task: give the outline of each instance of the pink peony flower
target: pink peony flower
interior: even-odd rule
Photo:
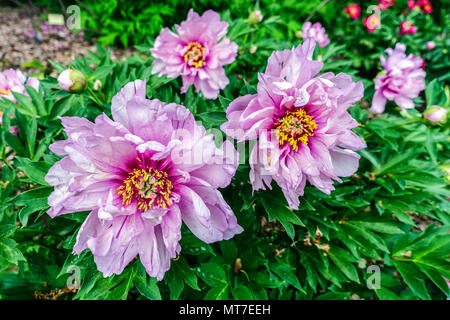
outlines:
[[[368,31],[369,32],[374,32],[374,30],[379,29],[381,26],[381,21],[379,15],[376,13],[373,14],[363,19],[363,23],[366,28]]]
[[[50,149],[57,154],[65,157],[52,166],[45,179],[55,189],[47,201],[51,207],[47,213],[52,217],[72,212],[91,211],[80,230],[73,250],[76,255],[86,249],[91,250],[98,268],[105,277],[114,274],[120,274],[128,263],[138,255],[149,275],[161,280],[170,266],[170,260],[180,252],[181,225],[183,221],[197,237],[208,243],[231,238],[242,231],[231,209],[217,189],[228,186],[237,168],[237,152],[228,140],[218,149],[211,134],[207,135],[204,128],[196,123],[193,116],[185,107],[173,103],[167,104],[155,99],[145,99],[146,81],[138,80],[126,85],[112,100],[112,120],[104,114],[97,117],[94,123],[79,117],[61,117],[68,139],[51,144]]]
[[[360,7],[356,4],[352,4],[354,3],[350,4],[346,7],[345,6],[344,10],[351,19],[357,19],[360,17],[361,11]]]
[[[188,15],[188,19],[175,27],[177,34],[174,33],[167,28],[163,29],[155,41],[154,48],[151,49],[151,53],[155,59],[152,72],[154,74],[166,75],[170,78],[175,78],[181,75],[183,82],[183,86],[180,92],[185,93],[190,85],[194,85],[197,92],[201,90],[204,96],[209,99],[216,99],[220,90],[225,88],[229,82],[224,70],[223,66],[232,63],[236,58],[238,45],[225,37],[228,27],[228,23],[220,21],[220,16],[215,12],[209,9],[201,17],[191,9]]]
[[[402,21],[400,25],[400,29],[398,33],[399,35],[410,34],[415,34],[417,31],[417,27],[413,25],[410,21],[406,20],[404,21]]]
[[[249,160],[251,168],[250,179],[254,190],[270,188],[273,179],[281,188],[291,208],[298,208],[299,198],[303,194],[306,181],[327,194],[334,190],[333,179],[340,182],[339,176],[350,176],[357,170],[360,156],[353,151],[367,147],[365,142],[350,130],[358,125],[346,110],[363,97],[363,88],[362,82],[354,83],[349,75],[342,73],[336,76],[330,72],[317,76],[323,66],[321,62],[311,60],[315,46],[314,40],[306,39],[304,44],[290,50],[276,51],[271,54],[265,73],[258,74],[259,81],[256,94],[245,95],[234,100],[229,106],[226,112],[228,121],[220,128],[229,136],[240,141],[259,139],[251,152]]]
[[[425,118],[432,122],[437,123],[444,123],[446,120],[447,115],[447,111],[445,108],[438,106],[434,105],[436,106],[431,106],[425,110],[424,115]]]
[[[383,56],[380,57],[382,67],[384,68],[384,72],[376,77],[375,86],[376,91],[373,98],[370,110],[372,112],[380,113],[384,111],[385,105],[387,100],[394,101],[403,110],[410,108],[414,108],[414,103],[412,99],[418,96],[420,91],[424,90],[425,86],[424,78],[426,74],[422,67],[423,61],[420,57],[412,55],[406,56],[405,51],[406,51],[405,44],[397,43],[395,49],[388,48],[384,51],[389,55],[387,59]]]
[[[423,12],[428,14],[432,12],[432,6],[429,0],[418,0],[417,2],[417,6],[419,6]]]
[[[409,10],[414,10],[414,9],[417,5],[417,3],[413,0],[408,0],[407,3]]]
[[[317,22],[313,24],[312,23],[308,21],[308,22],[304,23],[302,27],[302,35],[303,39],[307,39],[311,38],[315,40],[319,45],[322,48],[326,46],[330,43],[330,41],[326,32],[319,22]]]
[[[435,43],[432,41],[428,41],[426,44],[426,45],[429,50],[433,50],[435,47]]]
[[[395,0],[378,0],[379,5],[378,7],[382,10],[386,10],[390,7],[394,7],[395,5]]]
[[[11,92],[17,92],[23,94],[28,95],[24,86],[24,84],[28,85],[32,87],[38,91],[39,89],[39,80],[33,77],[26,78],[24,74],[20,70],[8,69],[0,73],[0,99],[3,97],[16,103],[16,100]]]

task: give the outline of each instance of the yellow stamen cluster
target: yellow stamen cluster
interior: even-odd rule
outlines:
[[[146,211],[153,208],[166,208],[172,205],[170,197],[173,187],[172,183],[168,178],[167,172],[156,170],[151,168],[149,169],[137,168],[130,172],[121,186],[117,188],[118,194],[122,196],[124,205],[127,206],[136,198],[138,210]]]
[[[304,144],[308,144],[308,137],[314,135],[314,131],[317,127],[316,123],[311,116],[306,113],[304,109],[299,109],[295,111],[287,111],[286,115],[277,122],[275,124],[276,131],[276,135],[279,141],[280,145],[284,145],[287,141],[291,145],[294,151],[298,151],[298,143],[300,142]]]
[[[190,66],[194,66],[196,68],[202,67],[204,64],[203,55],[204,57],[204,47],[200,44],[196,42],[192,42],[188,44],[187,50],[184,56],[184,61],[188,63]]]
[[[0,94],[3,95],[9,95],[11,91],[10,89],[4,90],[5,89],[0,89]]]

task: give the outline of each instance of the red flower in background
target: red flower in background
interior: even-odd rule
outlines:
[[[417,31],[417,27],[413,25],[410,21],[406,20],[400,23],[400,29],[398,33],[399,35],[410,34],[415,34]]]
[[[360,16],[361,12],[361,8],[356,4],[352,4],[354,3],[350,4],[344,9],[344,10],[350,18],[354,19],[358,19]]]
[[[380,28],[381,24],[381,22],[380,18],[378,14],[375,13],[363,19],[363,23],[366,28],[369,31],[367,32],[372,32],[377,29]]]

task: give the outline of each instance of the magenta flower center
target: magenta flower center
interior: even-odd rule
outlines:
[[[168,178],[167,172],[158,170],[152,168],[146,169],[139,167],[128,173],[127,178],[123,180],[123,184],[117,188],[118,194],[122,196],[124,205],[128,206],[134,199],[137,203],[138,210],[146,211],[153,208],[166,208],[172,205],[171,196],[173,185],[172,183]]]
[[[192,42],[188,44],[186,53],[184,55],[184,61],[190,66],[194,66],[192,67],[198,68],[203,66],[205,62],[204,59],[204,54],[205,48],[200,44],[196,42]]]
[[[298,151],[299,143],[307,144],[309,137],[314,135],[314,131],[317,127],[316,123],[310,115],[308,115],[304,109],[299,109],[295,111],[287,111],[286,115],[274,124],[276,131],[276,135],[278,139],[281,146],[287,143],[292,146],[294,151]]]

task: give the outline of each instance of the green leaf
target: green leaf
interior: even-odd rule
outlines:
[[[192,288],[196,290],[200,290],[197,283],[197,277],[195,273],[190,267],[187,262],[185,258],[181,257],[180,257],[176,260],[172,261],[171,268],[173,268],[175,273],[179,273],[179,278]]]
[[[392,260],[393,264],[400,273],[403,278],[415,295],[424,300],[431,300],[426,288],[424,279],[421,272],[412,263],[404,262],[396,260]]]
[[[216,287],[221,286],[227,284],[227,279],[226,274],[223,268],[219,265],[212,261],[207,262],[202,264],[200,267],[199,266],[196,270],[197,275],[207,284],[212,287]]]
[[[379,289],[375,289],[375,291],[377,295],[380,300],[401,300],[401,299],[398,295],[391,291],[385,288],[381,288]]]
[[[284,281],[285,281],[294,287],[301,292],[306,294],[294,272],[291,272],[296,269],[286,264],[279,262],[280,263],[273,264],[270,266],[272,271],[277,275]]]
[[[432,280],[435,285],[439,288],[448,296],[450,295],[449,285],[448,284],[444,277],[433,267],[423,264],[420,262],[416,262],[416,266],[430,279]],[[445,269],[448,270],[450,269]]]
[[[26,85],[25,86],[26,90],[31,99],[36,107],[39,115],[43,116],[47,115],[47,113],[44,100],[42,94],[41,94],[34,88],[30,86]]]
[[[434,106],[432,105],[444,106],[447,99],[444,91],[443,86],[440,85],[437,79],[433,79],[430,83],[427,84],[425,92],[426,98],[426,103],[427,107]]]
[[[22,143],[18,137],[14,135],[9,132],[4,132],[5,136],[5,139],[8,145],[19,155],[25,156],[26,154],[25,148]]]
[[[17,247],[17,242],[9,238],[2,237],[0,240],[0,272],[4,268],[13,265],[17,265],[19,261],[26,261],[26,260],[21,251]]]
[[[227,121],[225,114],[225,112],[215,111],[210,111],[212,112],[207,112],[198,114],[197,116],[201,118],[205,127],[207,128],[214,127],[218,127],[222,124]]]
[[[294,227],[291,225],[293,224],[305,226],[298,216],[288,207],[284,200],[284,197],[280,191],[274,188],[273,192],[265,192],[261,199],[263,205],[268,215],[268,221],[278,220],[282,224],[290,238],[294,240],[295,234]]]
[[[214,252],[209,244],[207,244],[202,241],[192,234],[186,234],[188,235],[183,235],[183,236],[180,242],[183,252],[183,253],[191,255],[199,255],[208,253],[213,254],[214,254]]]
[[[33,181],[41,185],[48,185],[45,180],[45,177],[51,165],[47,163],[42,161],[38,162],[34,162],[29,159],[21,157],[15,157],[18,162],[17,168],[21,170]]]
[[[436,144],[433,140],[433,136],[432,132],[430,128],[427,129],[426,143],[425,145],[428,152],[434,164],[437,165],[437,148]]]
[[[351,223],[360,227],[370,229],[377,232],[388,234],[401,234],[405,232],[403,230],[399,228],[397,223],[388,221],[384,221],[380,219],[376,219],[370,218],[372,219],[358,220],[351,220]]]
[[[349,279],[355,282],[360,283],[357,270],[356,269],[352,263],[351,263],[345,258],[341,255],[338,254],[336,250],[335,249],[334,253],[330,252],[329,256],[331,259],[345,276]]]
[[[151,300],[162,300],[160,290],[158,286],[158,280],[155,278],[149,278],[144,268],[141,263],[138,263],[138,269],[134,278],[134,284],[139,292],[147,298]]]
[[[113,66],[111,65],[105,65],[103,66],[97,67],[94,71],[89,77],[89,79],[93,79],[94,80],[98,79],[102,79],[106,77],[113,69]]]
[[[17,100],[17,104],[15,106],[16,109],[20,112],[26,115],[33,117],[37,116],[37,111],[31,99],[26,95],[13,91],[12,90],[13,97]]]
[[[222,285],[215,287],[211,288],[207,293],[204,298],[204,300],[224,300],[228,299],[229,292],[229,288],[228,284],[222,284]]]
[[[235,299],[240,300],[254,300],[253,296],[250,290],[247,286],[243,285],[242,285],[237,288],[233,290],[232,289],[232,294]]]

